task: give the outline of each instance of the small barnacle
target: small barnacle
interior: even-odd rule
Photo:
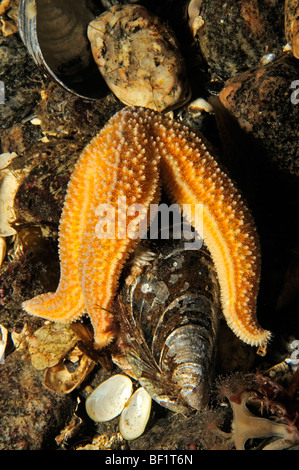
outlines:
[[[188,20],[189,26],[192,32],[193,36],[196,36],[197,33],[200,28],[204,25],[204,21],[201,15],[200,14],[200,8],[202,0],[191,0],[188,6],[187,12],[188,14]]]

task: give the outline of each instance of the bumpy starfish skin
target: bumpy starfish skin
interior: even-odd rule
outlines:
[[[94,201],[86,225],[80,251],[79,269],[87,310],[92,321],[95,332],[95,343],[100,347],[104,346],[110,342],[114,334],[111,314],[101,308],[109,309],[116,292],[120,273],[125,261],[135,245],[134,233],[142,220],[146,219],[150,203],[156,202],[159,191],[159,157],[153,150],[154,146],[153,138],[143,131],[146,125],[147,115],[139,121],[138,116],[129,111],[123,111],[115,120],[117,126],[112,132],[109,128],[109,137],[111,141],[103,139],[103,134],[97,142],[98,166],[95,178],[98,183],[98,189],[94,194]],[[102,238],[99,225],[100,208],[102,204],[109,204],[115,214],[119,213],[112,222],[115,231],[110,239]],[[124,196],[127,209],[134,204],[137,210],[140,203],[146,211],[136,216],[137,212],[129,216],[125,206],[121,211],[121,204]],[[122,235],[122,227],[128,233]],[[108,128],[104,136],[107,137]],[[123,239],[118,238],[123,235]]]
[[[78,273],[78,269],[79,249],[95,188],[94,175],[97,163],[96,154],[93,149],[97,146],[95,142],[91,142],[83,151],[69,182],[62,215],[60,220],[59,235],[60,277],[61,281],[57,289],[56,293],[41,294],[30,300],[24,302],[23,307],[28,313],[58,322],[67,322],[78,318],[84,310],[85,304]]]
[[[100,347],[109,344],[115,333],[112,315],[108,312],[116,293],[121,269],[136,243],[134,235],[141,221],[147,220],[147,212],[151,203],[157,203],[159,195],[159,174],[161,174],[163,184],[173,199],[180,204],[202,204],[203,226],[197,228],[211,252],[218,274],[223,312],[228,324],[239,338],[249,344],[264,347],[271,334],[259,326],[255,315],[260,265],[257,237],[249,212],[231,181],[210,154],[201,140],[192,131],[167,117],[143,108],[125,108],[114,116],[83,151],[70,182],[61,219],[59,235],[60,239],[61,277],[56,293],[43,294],[25,302],[22,307],[29,313],[56,321],[73,321],[86,310],[90,317],[94,328],[95,343]],[[111,227],[115,227],[115,236],[103,237],[102,217],[105,212],[103,204],[109,204],[106,215],[112,207]],[[133,204],[141,204],[145,210],[128,215],[127,208]],[[190,221],[194,226],[195,220],[191,217]],[[119,216],[113,217],[118,212]]]
[[[160,118],[155,120],[157,128],[155,132],[159,137],[159,152],[161,156],[161,171],[163,183],[172,198],[180,205],[202,203],[202,227],[196,227],[193,210],[189,222],[195,226],[208,247],[214,262],[220,283],[222,310],[228,324],[237,336],[248,344],[264,347],[270,337],[270,333],[259,326],[255,315],[260,273],[260,264],[259,245],[257,236],[250,213],[230,179],[220,168],[203,143],[190,129],[166,118]]]
[[[113,117],[83,151],[70,180],[59,227],[59,248],[61,271],[59,285],[56,292],[39,295],[23,303],[23,307],[28,313],[54,321],[66,322],[75,320],[87,310],[93,324],[95,344],[99,347],[105,347],[114,338],[113,317],[108,311],[117,288],[117,283],[121,268],[136,243],[134,236],[135,227],[148,215],[143,213],[136,217],[136,213],[126,217],[124,224],[128,236],[118,237],[118,202],[120,197],[125,196],[127,208],[133,204],[142,204],[147,211],[151,202],[158,203],[159,159],[152,136],[144,132],[149,116],[141,117],[129,110],[125,110]],[[115,239],[103,238],[105,227],[100,234],[97,228],[100,217],[101,204],[108,204],[116,211]]]

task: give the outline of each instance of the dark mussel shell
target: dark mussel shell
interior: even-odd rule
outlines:
[[[20,0],[18,18],[20,36],[29,53],[37,65],[56,82],[71,93],[86,99],[97,99],[107,94],[107,87],[93,60],[87,35],[87,26],[94,17],[85,0],[66,0],[62,1],[56,0]]]
[[[125,354],[140,384],[147,389],[152,398],[165,407],[178,412],[185,412],[191,408],[199,409],[207,404],[214,368],[218,328],[219,292],[217,277],[209,253],[204,247],[199,250],[186,250],[184,240],[152,240],[143,243],[143,250],[151,252],[153,260],[142,265],[136,271],[135,267],[124,282],[120,295],[119,317],[121,330],[121,338],[125,345]]]

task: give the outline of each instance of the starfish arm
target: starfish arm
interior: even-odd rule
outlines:
[[[80,250],[79,272],[87,310],[92,322],[94,330],[94,340],[97,347],[104,347],[112,340],[115,334],[113,316],[109,311],[117,290],[120,273],[125,261],[135,246],[137,241],[146,231],[148,223],[148,210],[151,203],[156,202],[159,194],[159,157],[152,137],[148,131],[148,114],[142,115],[129,108],[125,108],[109,121],[100,133],[97,140],[99,157],[97,171],[97,185],[95,189],[93,203],[85,229]]]
[[[256,319],[256,300],[259,286],[260,268],[260,259],[258,238],[248,209],[245,205],[229,177],[221,170],[216,161],[210,154],[201,140],[189,128],[157,114],[154,133],[158,136],[159,150],[161,157],[161,173],[162,181],[173,199],[180,205],[187,204],[201,204],[202,212],[202,227],[196,227],[209,249],[216,267],[221,291],[222,310],[228,324],[237,336],[246,343],[264,348],[270,336],[270,332],[261,328]],[[194,209],[193,216],[188,222],[195,226]]]
[[[84,299],[78,275],[78,259],[80,243],[91,203],[94,185],[94,176],[97,162],[94,150],[95,142],[91,142],[83,151],[76,165],[75,169],[69,182],[59,227],[59,246],[60,268],[60,279],[58,287],[55,293],[52,292],[39,295],[30,300],[23,302],[23,307],[26,312],[50,320],[60,322],[66,322],[74,320],[81,315],[85,307]]]

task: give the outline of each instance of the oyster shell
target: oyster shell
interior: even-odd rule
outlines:
[[[81,97],[88,99],[95,99],[103,96],[107,89],[105,84],[94,63],[86,33],[88,23],[93,19],[93,13],[88,9],[86,0],[66,0],[62,2],[58,0],[20,0],[18,19],[20,36],[29,53],[40,68],[60,85],[69,91]]]
[[[186,412],[191,408],[200,409],[206,404],[209,398],[210,385],[213,378],[218,326],[219,292],[217,279],[211,259],[206,250],[185,250],[183,240],[157,242],[151,241],[144,244],[145,250],[155,253],[152,262],[134,267],[124,283],[119,300],[119,320],[124,353],[140,385],[146,389],[153,399],[163,406],[177,412]]]
[[[88,36],[94,58],[108,86],[121,101],[128,105],[134,105],[147,107],[160,111],[180,106],[187,102],[190,96],[190,89],[186,77],[184,62],[179,50],[178,44],[171,29],[140,5],[116,5],[92,21],[88,27]]]

